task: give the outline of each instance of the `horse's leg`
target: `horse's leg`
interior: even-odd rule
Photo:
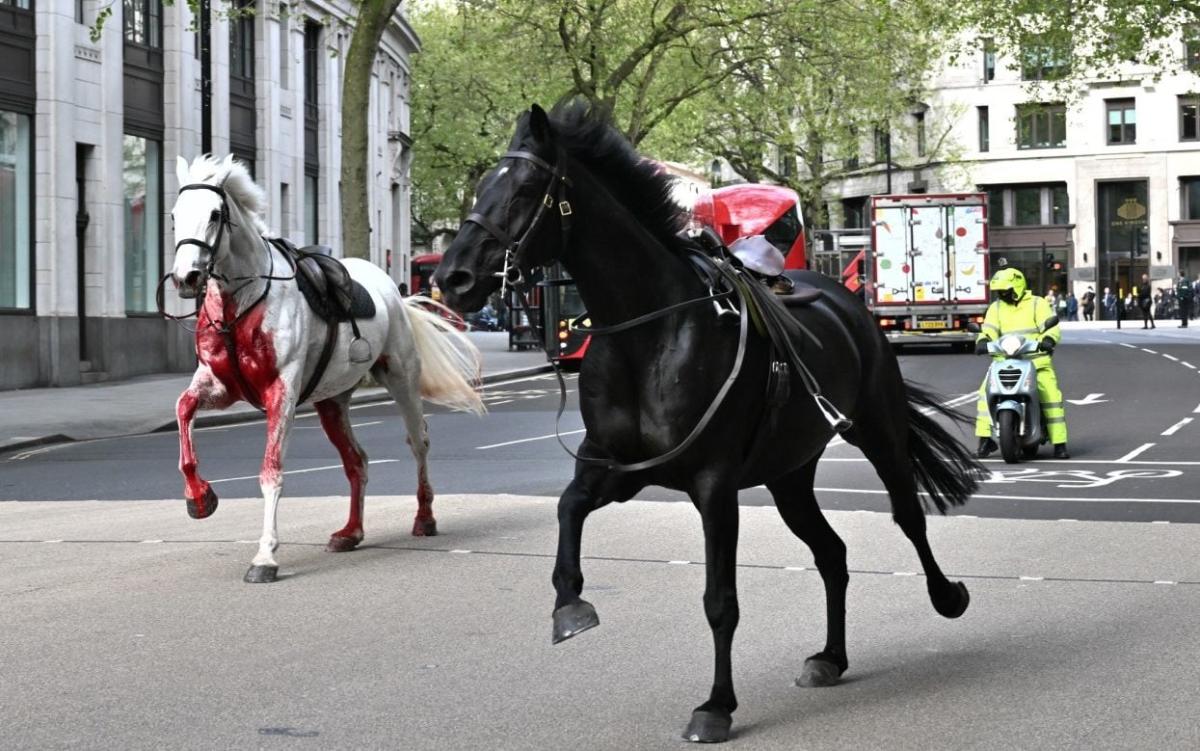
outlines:
[[[736,558],[739,516],[736,486],[717,474],[709,474],[699,480],[696,487],[690,494],[701,515],[704,530],[706,553],[706,585],[703,599],[706,616],[713,634],[715,653],[714,680],[709,699],[695,709],[683,736],[684,740],[696,742],[723,742],[729,738],[733,712],[737,707],[732,678],[731,650],[734,633],[739,621],[739,609],[736,590]]]
[[[353,550],[364,538],[363,523],[364,494],[367,481],[367,455],[355,438],[350,424],[348,408],[352,391],[348,391],[335,397],[314,403],[323,428],[327,436],[339,452],[350,487],[350,505],[348,521],[342,529],[332,534],[326,548],[329,552],[343,552]]]
[[[925,512],[918,495],[917,483],[914,474],[914,460],[908,449],[907,416],[902,413],[892,418],[890,427],[884,424],[864,425],[862,418],[847,435],[848,441],[860,448],[873,467],[888,492],[892,508],[893,519],[914,546],[926,577],[928,591],[935,610],[946,618],[956,618],[963,614],[969,605],[969,595],[964,583],[949,581],[940,568],[933,554],[927,538]],[[901,436],[895,435],[896,425],[904,426]]]
[[[232,401],[225,387],[213,375],[206,365],[199,365],[189,386],[178,398],[176,408],[180,445],[179,468],[184,477],[188,515],[198,520],[210,516],[218,507],[218,498],[209,484],[199,476],[198,463],[192,440],[192,424],[198,408],[210,408],[221,409],[229,405]]]
[[[380,365],[373,368],[372,372],[376,379],[383,384],[398,406],[406,425],[407,441],[417,465],[418,477],[417,499],[418,507],[412,530],[412,536],[437,536],[437,525],[432,510],[434,495],[428,476],[427,458],[429,447],[428,429],[424,415],[420,396],[419,373],[410,368],[401,370],[405,361],[399,357],[392,357],[389,365]]]
[[[809,547],[825,587],[827,614],[827,639],[823,650],[806,659],[801,677],[797,679],[797,685],[811,687],[835,685],[848,666],[845,642],[845,607],[848,578],[845,544],[828,523],[817,503],[813,487],[819,456],[805,466],[787,475],[767,483],[780,514],[789,529]]]
[[[552,643],[557,644],[600,624],[594,606],[581,598],[584,579],[581,568],[581,542],[583,526],[587,516],[599,506],[590,488],[588,477],[599,470],[579,463],[575,476],[560,497],[557,509],[559,530],[556,560],[551,580],[557,593],[553,616]],[[585,449],[581,446],[580,455],[586,455]]]
[[[295,408],[294,396],[289,394],[282,378],[273,383],[266,391],[264,398],[267,415],[267,442],[259,477],[261,490],[264,500],[263,530],[259,542],[258,552],[244,577],[246,583],[266,583],[275,581],[278,567],[274,554],[279,544],[277,533],[277,510],[282,488],[282,460],[294,418]]]

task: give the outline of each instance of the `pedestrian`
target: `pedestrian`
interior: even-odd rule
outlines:
[[[1177,298],[1179,307],[1180,327],[1187,328],[1189,318],[1191,317],[1194,298],[1194,291],[1191,283],[1187,278],[1185,274],[1181,271],[1175,287],[1175,294]]]
[[[398,282],[398,288],[399,292],[402,297],[408,297],[408,285],[404,282]]]
[[[1148,274],[1143,273],[1141,277],[1141,283],[1137,287],[1137,304],[1141,310],[1143,322],[1143,329],[1152,329],[1156,328],[1153,312],[1152,302],[1152,289],[1149,280]]]
[[[1071,321],[1078,321],[1078,311],[1079,305],[1078,300],[1072,291],[1068,293],[1066,300],[1066,306],[1067,316],[1066,320]]]
[[[1196,280],[1193,284],[1193,302],[1200,301],[1200,275],[1198,275]],[[1200,305],[1193,304],[1192,315],[1193,319],[1197,317],[1198,313],[1198,309],[1200,309]]]
[[[1105,287],[1101,305],[1102,311],[1102,318],[1109,320],[1116,318],[1117,308],[1117,297],[1113,293],[1109,287]]]
[[[1096,295],[1092,287],[1089,286],[1082,299],[1083,304],[1082,306],[1085,321],[1095,321],[1095,305]]]
[[[1116,298],[1116,315],[1117,329],[1121,329],[1121,321],[1124,318],[1129,307],[1128,298],[1124,291],[1119,289]]]

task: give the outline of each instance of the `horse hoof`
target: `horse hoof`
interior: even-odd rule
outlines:
[[[347,552],[355,550],[361,540],[352,537],[333,535],[332,534],[326,547],[326,551],[335,553],[340,552]]]
[[[422,519],[419,518],[415,520],[412,532],[412,536],[421,537],[437,536],[438,532],[435,518]]]
[[[582,600],[566,605],[555,610],[553,614],[553,622],[552,643],[557,644],[570,638],[582,632],[599,625],[598,615],[591,604]]]
[[[950,619],[958,618],[967,610],[970,599],[968,591],[963,582],[953,582],[947,593],[939,597],[931,594],[932,603],[936,611],[941,615]]]
[[[244,582],[254,584],[275,582],[277,577],[278,566],[272,565],[252,565],[245,574],[244,578]]]
[[[218,505],[218,497],[212,489],[207,487],[201,499],[186,498],[186,502],[188,515],[194,519],[202,519],[206,518],[214,513]]]
[[[698,710],[693,712],[691,719],[683,735],[683,740],[690,742],[703,743],[720,743],[729,740],[732,720],[731,715],[704,710]]]
[[[795,685],[799,687],[829,687],[837,684],[843,671],[831,661],[822,658],[812,657],[805,661],[801,676],[795,680]]]

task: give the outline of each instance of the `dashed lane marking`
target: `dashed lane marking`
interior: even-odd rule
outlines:
[[[496,448],[530,442],[555,438],[555,434],[548,434],[546,435],[533,437],[475,447],[478,450],[483,450]],[[586,428],[572,431],[564,431],[558,434],[563,436],[579,434],[586,432]]]
[[[1188,362],[1184,361],[1180,363],[1189,369],[1196,370],[1196,366],[1195,366]]]
[[[1179,359],[1167,353],[1163,353],[1162,356],[1165,358],[1175,362],[1179,362]]]
[[[1154,443],[1146,443],[1122,457],[1114,461],[1114,463],[1124,463],[1128,462],[1155,445]]]
[[[280,474],[284,475],[301,474],[322,471],[343,469],[343,465],[338,464],[316,467],[285,471]],[[228,478],[215,479],[207,481],[212,484],[248,480],[256,480],[260,477],[257,475],[252,475]],[[400,462],[400,459],[379,459],[368,461],[368,465],[373,465]]]
[[[945,572],[948,578],[980,581],[1139,585],[1171,585],[1200,587],[1200,580],[1099,577],[1084,577],[965,573]],[[555,560],[555,553],[546,553],[436,548],[405,545],[373,544],[372,549],[432,554],[470,554],[474,557],[494,557]],[[706,566],[704,561],[680,561],[620,556],[581,556],[582,561],[607,563]],[[817,574],[818,570],[814,567],[788,565],[741,563],[736,567],[745,570],[799,572]],[[889,577],[924,577],[924,573],[874,569],[851,569],[846,573],[855,575]],[[157,540],[165,545],[230,544],[249,541],[217,540]],[[142,544],[140,540],[62,540],[74,544]],[[33,540],[0,540],[0,545],[27,544],[41,542]],[[290,546],[324,547],[326,543],[288,542]]]
[[[1200,505],[1200,499],[1194,498],[1103,497],[1028,496],[1024,495],[981,494],[977,493],[970,497],[974,499],[1017,501],[1057,502],[1096,503],[1100,504],[1117,503]],[[887,495],[888,491],[881,489],[838,488],[816,487],[813,492],[858,495]],[[921,492],[920,496],[927,496],[927,493]]]
[[[1145,352],[1151,354],[1160,354],[1156,351],[1151,349],[1145,348],[1140,348]]]
[[[1138,348],[1134,345],[1122,342],[1123,343],[1119,343],[1120,345],[1121,346],[1132,349],[1136,349]]]
[[[1174,434],[1179,430],[1191,422],[1192,422],[1193,418],[1187,417],[1184,418],[1161,433],[1162,436],[1170,436]]]

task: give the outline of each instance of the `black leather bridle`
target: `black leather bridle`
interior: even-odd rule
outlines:
[[[550,175],[543,197],[530,222],[516,239],[485,215],[475,212],[468,215],[464,221],[478,225],[504,246],[505,252],[504,269],[494,275],[501,278],[501,295],[505,294],[507,286],[519,290],[526,284],[527,271],[532,271],[532,266],[526,262],[527,244],[551,209],[558,208],[564,249],[570,230],[572,208],[566,194],[572,182],[566,175],[566,159],[564,150],[560,145],[557,150],[556,163],[552,165],[531,151],[519,150],[505,152],[500,159],[518,159],[528,161]]]

